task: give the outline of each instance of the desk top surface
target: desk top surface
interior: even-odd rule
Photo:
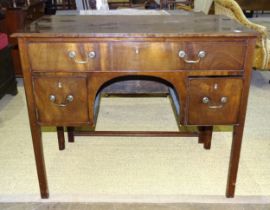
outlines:
[[[240,36],[257,36],[256,32],[246,28],[233,20],[223,16],[207,15],[200,13],[177,13],[164,13],[164,15],[84,15],[70,15],[48,16],[44,16],[40,19],[34,22],[22,32],[14,35],[16,37],[173,37],[198,36],[202,37],[207,36],[231,36],[235,37]]]

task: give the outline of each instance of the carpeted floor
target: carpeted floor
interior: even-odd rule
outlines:
[[[213,142],[211,151],[204,150],[197,142],[197,138],[161,138],[109,137],[76,137],[75,143],[67,144],[64,151],[58,151],[56,133],[47,131],[43,133],[44,147],[50,193],[49,202],[57,201],[106,202],[220,202],[233,202],[266,203],[270,202],[270,129],[269,125],[270,115],[270,72],[254,72],[251,89],[241,158],[235,199],[225,199],[224,195],[225,191],[231,139],[231,132],[216,132],[213,137]],[[15,97],[6,95],[0,102],[0,202],[40,201],[38,185],[28,121],[22,80],[19,80],[19,94]],[[176,130],[177,126],[170,105],[169,98],[102,98],[101,103],[101,108],[98,121],[97,130]]]
[[[40,203],[34,202],[36,203],[0,203],[0,209],[3,210],[270,210],[270,204],[237,204],[203,203],[164,203],[160,204],[146,203],[90,203],[82,202],[84,203],[77,202],[73,203],[71,202],[66,203],[62,203],[44,202]]]

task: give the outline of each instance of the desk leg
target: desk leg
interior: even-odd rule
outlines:
[[[64,131],[64,127],[57,127],[57,131],[58,141],[59,150],[64,150],[65,148],[65,142]]]
[[[74,127],[67,127],[68,137],[68,142],[72,143],[71,142],[73,143],[74,141]]]
[[[233,136],[231,150],[230,160],[229,167],[227,184],[226,197],[230,198],[234,197],[238,168],[240,156],[241,147],[243,134],[244,126],[239,126],[235,125],[233,131]]]
[[[212,134],[213,130],[213,126],[200,126],[198,127],[199,133],[199,143],[200,143],[204,144],[204,148],[206,149],[210,149],[211,147]]]
[[[44,157],[43,150],[42,137],[41,130],[40,126],[36,125],[32,125],[31,128],[32,137],[34,152],[36,164],[37,171],[39,183],[41,198],[47,198],[49,197],[49,193],[47,181],[46,171]]]

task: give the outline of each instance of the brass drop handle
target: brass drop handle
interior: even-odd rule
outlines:
[[[66,98],[64,103],[56,103],[56,96],[52,94],[49,96],[49,100],[55,105],[56,105],[60,107],[65,107],[73,101],[74,99],[73,95],[68,95]]]
[[[203,97],[202,99],[202,103],[204,104],[208,104],[208,108],[213,109],[218,109],[224,107],[224,106],[228,101],[228,97],[224,96],[222,98],[221,96],[220,103],[222,104],[218,105],[210,105],[210,99],[207,97]]]
[[[180,50],[178,54],[179,57],[183,59],[186,63],[191,64],[196,64],[200,62],[202,58],[204,58],[206,56],[206,52],[204,51],[199,51],[198,56],[197,54],[198,59],[196,60],[188,60],[187,57],[187,53],[185,51],[181,50]]]
[[[68,57],[71,59],[73,59],[75,63],[80,64],[84,64],[88,63],[89,59],[87,58],[91,58],[92,59],[96,57],[96,55],[95,51],[92,51],[88,52],[87,56],[86,54],[86,60],[76,60],[77,53],[74,51],[69,51],[68,53]]]

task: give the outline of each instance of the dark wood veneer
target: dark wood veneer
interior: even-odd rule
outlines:
[[[270,7],[269,0],[255,0],[257,1],[249,0],[236,0],[237,2],[243,10],[262,10],[262,11],[266,10],[270,10]]]
[[[205,149],[210,149],[213,129],[213,125],[229,124],[234,126],[231,154],[228,175],[226,197],[234,196],[246,111],[251,72],[252,60],[256,39],[255,33],[224,17],[212,16],[205,16],[200,14],[182,15],[153,16],[61,16],[45,17],[29,27],[27,32],[17,34],[23,69],[28,109],[41,195],[42,199],[49,196],[42,145],[41,132],[41,125],[50,125],[57,126],[57,130],[60,150],[64,149],[64,126],[67,126],[68,138],[69,142],[74,142],[74,135],[80,135],[165,136],[198,136],[199,142],[203,144]],[[181,131],[177,132],[115,132],[94,131],[98,110],[99,97],[103,91],[113,93],[113,89],[108,90],[108,84],[119,81],[132,79],[137,80],[148,80],[161,83],[170,90],[178,124],[187,126],[198,125],[198,132]],[[85,133],[73,130],[77,126],[89,126],[93,131]],[[75,51],[76,56],[69,56],[71,51]],[[72,100],[67,101],[67,95],[72,95]],[[127,91],[132,94],[132,85]],[[181,50],[187,54],[181,57]],[[51,94],[57,97],[52,99]],[[208,97],[209,101],[203,98]]]

